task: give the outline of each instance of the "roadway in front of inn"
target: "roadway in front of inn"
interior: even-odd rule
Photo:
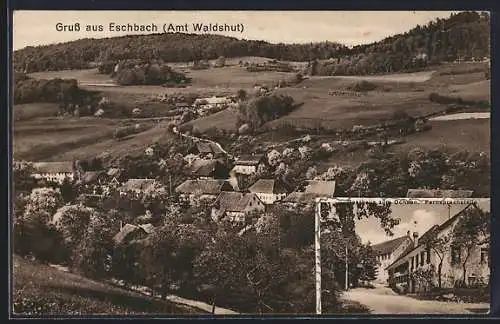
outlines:
[[[490,305],[486,303],[464,303],[429,300],[420,300],[407,296],[397,294],[389,288],[382,285],[376,285],[375,288],[355,288],[343,293],[343,299],[347,301],[355,301],[369,308],[371,314],[404,314],[408,315],[441,314],[485,314],[489,312]]]

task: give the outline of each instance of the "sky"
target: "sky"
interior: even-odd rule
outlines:
[[[392,215],[400,220],[400,224],[393,228],[394,236],[387,236],[376,218],[367,218],[357,221],[355,229],[357,234],[360,236],[363,243],[371,242],[372,244],[376,244],[402,236],[406,235],[407,231],[416,232],[421,236],[434,225],[438,225],[444,223],[448,218],[448,209],[447,205],[425,204],[412,204],[408,205],[392,205]],[[490,199],[478,199],[479,207],[486,211],[490,210]],[[452,217],[467,205],[461,204],[451,205],[450,214]]]
[[[243,39],[263,40],[273,43],[303,43],[329,41],[341,43],[350,46],[374,42],[395,34],[405,32],[419,24],[424,25],[437,18],[448,18],[453,11],[29,11],[23,10],[13,12],[13,49],[15,50],[28,46],[33,46],[64,42],[84,38],[101,38],[127,35],[131,32],[111,32],[108,27],[111,22],[119,24],[155,24],[161,27],[165,24],[188,24],[192,30],[192,23],[243,24],[243,32],[220,32],[216,33]],[[93,25],[101,24],[106,28],[101,32],[87,32],[83,30],[79,32],[56,31],[56,23],[68,24]]]

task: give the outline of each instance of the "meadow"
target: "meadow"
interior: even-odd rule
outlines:
[[[289,95],[302,105],[288,115],[268,123],[270,127],[286,124],[305,129],[321,127],[328,129],[351,128],[356,125],[373,125],[392,118],[395,113],[405,112],[411,116],[429,115],[444,111],[447,106],[429,101],[429,95],[433,92],[452,97],[456,96],[466,100],[490,100],[490,81],[485,79],[484,72],[479,71],[485,64],[463,64],[443,65],[428,71],[375,76],[313,76],[292,87],[284,87],[274,91],[278,94]],[[58,161],[95,155],[116,156],[143,149],[166,134],[166,122],[155,124],[152,128],[121,141],[112,139],[112,132],[123,122],[117,119],[77,118],[54,118],[57,105],[36,103],[14,107],[14,157],[22,159]],[[267,59],[256,57],[226,59],[227,67],[202,70],[190,70],[189,65],[179,63],[171,64],[174,68],[186,72],[194,81],[187,88],[167,88],[159,86],[107,86],[113,82],[108,76],[99,74],[96,69],[32,73],[33,78],[77,78],[82,87],[99,91],[114,102],[140,107],[145,111],[150,111],[156,116],[161,116],[171,109],[167,104],[154,102],[153,97],[166,94],[195,94],[199,96],[235,94],[240,88],[252,94],[255,85],[270,85],[282,80],[293,77],[294,73],[267,72],[247,72],[240,62],[261,63]],[[489,146],[489,119],[479,120],[466,119],[457,121],[432,121],[433,130],[405,138],[406,144],[397,145],[402,149],[419,145],[430,147],[437,145],[486,150]],[[237,110],[228,109],[188,122],[202,132],[213,127],[236,132]],[[328,94],[333,90],[351,90],[363,81],[371,83],[375,88],[358,97]]]
[[[200,310],[155,299],[140,294],[115,287],[109,284],[99,282],[31,261],[26,260],[14,254],[13,259],[12,285],[13,289],[13,312],[19,316],[62,315],[96,315],[100,314],[115,315],[188,314],[204,314]]]

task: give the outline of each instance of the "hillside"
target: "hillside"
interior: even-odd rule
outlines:
[[[230,58],[248,56],[258,56],[289,61],[325,60],[310,66],[310,74],[323,75],[346,75],[384,73],[420,69],[426,66],[460,58],[465,59],[489,57],[490,19],[487,13],[463,12],[451,16],[447,19],[437,19],[424,26],[418,26],[403,34],[394,35],[372,44],[357,46],[351,49],[336,42],[329,42],[305,44],[273,44],[262,41],[244,40],[217,35],[204,35],[173,33],[130,36],[102,39],[86,39],[51,45],[25,48],[14,52],[14,70],[19,71],[32,72],[71,69],[84,69],[90,67],[97,62],[105,62],[139,58],[146,59],[158,58],[168,62],[185,62],[204,59],[212,59],[222,56]]]
[[[13,261],[14,266],[13,273],[13,306],[15,315],[48,315],[52,314],[65,315],[80,315],[105,314],[110,315],[153,314],[200,314],[203,312],[184,306],[180,306],[167,302],[150,298],[143,295],[118,288],[73,274],[60,271],[48,266],[25,260],[15,255]]]

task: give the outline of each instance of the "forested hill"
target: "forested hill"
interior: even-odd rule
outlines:
[[[293,61],[304,61],[319,58],[325,59],[341,53],[347,53],[348,48],[337,43],[328,42],[309,44],[272,44],[264,41],[244,40],[218,35],[202,34],[165,33],[163,34],[137,35],[100,39],[86,39],[51,45],[25,48],[14,52],[14,68],[18,71],[34,72],[38,71],[86,68],[90,62],[115,61],[122,59],[152,59],[159,58],[167,62],[185,62],[204,59],[214,59],[220,56],[231,57],[258,56]]]
[[[313,66],[313,74],[329,75],[334,74],[358,74],[402,71],[450,60],[489,56],[490,30],[490,17],[487,13],[462,12],[445,19],[437,19],[424,26],[418,26],[405,33],[392,36],[375,43],[350,48],[335,42],[329,42],[302,44],[272,44],[264,41],[244,40],[219,35],[170,33],[164,34],[139,35],[100,39],[86,39],[51,45],[25,48],[14,52],[14,67],[17,71],[34,72],[38,71],[87,68],[91,62],[114,61],[122,59],[140,58],[147,59],[160,58],[167,62],[191,61],[203,59],[213,59],[220,56],[231,57],[258,56],[291,61],[306,61],[332,59]]]
[[[459,59],[465,60],[478,59],[490,56],[490,18],[487,13],[467,12],[461,12],[444,19],[437,19],[424,26],[418,26],[405,33],[392,36],[371,44],[356,46],[349,51],[349,55],[322,62],[316,62],[312,67],[312,74],[324,75],[365,74],[386,73],[413,70],[417,70],[426,66]]]

